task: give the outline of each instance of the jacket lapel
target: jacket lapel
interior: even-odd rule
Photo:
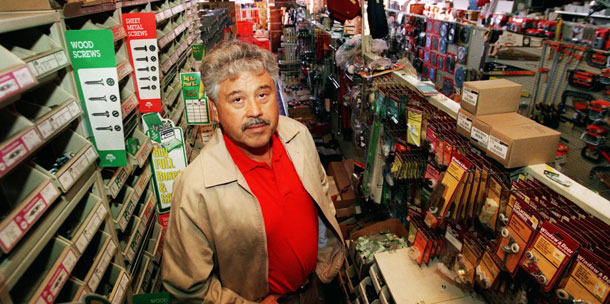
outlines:
[[[204,177],[204,186],[208,188],[233,182],[237,181],[238,184],[247,191],[252,194],[252,193],[243,175],[239,171],[225,145],[221,129],[217,128],[214,135],[206,145],[207,153],[202,153],[206,167],[203,173]]]

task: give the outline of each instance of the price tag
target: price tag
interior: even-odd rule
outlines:
[[[18,92],[32,86],[37,82],[29,68],[24,66],[13,71],[0,76],[0,100],[2,100],[17,93]]]
[[[28,66],[34,73],[36,77],[40,76],[58,68],[62,65],[66,64],[68,62],[64,52],[60,50],[59,52],[52,54],[47,55],[37,59],[28,62]]]
[[[137,99],[134,93],[128,99],[123,102],[121,106],[122,112],[122,117],[126,117],[137,107],[138,103]]]

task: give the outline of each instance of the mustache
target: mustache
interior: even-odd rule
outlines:
[[[262,119],[263,118],[253,118],[249,120],[242,126],[242,131],[244,131],[250,127],[256,125],[270,125],[270,121]]]

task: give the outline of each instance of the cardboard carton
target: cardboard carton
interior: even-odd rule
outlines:
[[[356,196],[351,183],[350,177],[346,171],[343,162],[330,162],[328,169],[328,175],[333,176],[338,190],[340,194],[342,200],[351,200],[356,198]]]
[[[555,157],[560,137],[560,133],[537,123],[531,123],[512,126],[494,126],[491,130],[487,147],[487,155],[499,162],[507,168],[512,168],[530,165],[546,163],[553,161]]]
[[[512,112],[516,112],[519,107],[521,90],[522,86],[520,84],[504,79],[498,79],[496,80],[491,80],[464,82],[461,103],[461,107],[467,111],[475,115],[485,115]]]
[[[0,11],[4,12],[7,11],[15,11],[36,10],[47,10],[52,9],[61,8],[61,6],[57,6],[53,1],[43,0],[26,0],[22,1],[0,1]]]
[[[533,124],[535,122],[515,112],[496,114],[489,115],[475,116],[472,125],[470,136],[470,142],[481,150],[486,151],[488,142],[489,135],[493,127],[508,126],[524,124]]]
[[[358,274],[362,277],[361,273],[362,274],[367,273],[371,265],[366,263],[362,259],[356,252],[354,244],[357,239],[361,236],[366,236],[389,231],[390,232],[400,237],[408,238],[408,232],[407,230],[398,219],[393,218],[367,226],[359,230],[352,233],[349,238],[351,241],[351,245],[349,248],[349,253],[352,258],[352,261],[354,261],[354,266]]]

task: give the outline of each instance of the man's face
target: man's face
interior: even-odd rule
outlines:
[[[221,124],[226,135],[238,146],[249,151],[256,151],[260,148],[264,148],[269,142],[271,136],[276,130],[279,117],[274,82],[270,75],[266,72],[258,74],[254,72],[245,71],[239,74],[237,78],[229,79],[220,82],[216,103],[211,103],[213,113]]]

